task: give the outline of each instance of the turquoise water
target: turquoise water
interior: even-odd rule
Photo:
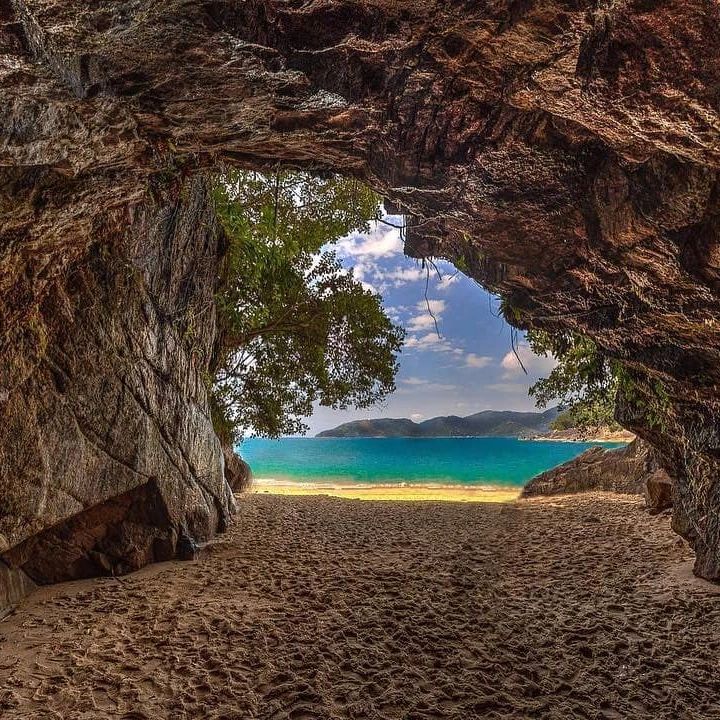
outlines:
[[[238,449],[252,467],[255,479],[292,482],[359,484],[400,484],[483,485],[520,487],[537,474],[569,460],[589,448],[593,444],[543,441],[521,441],[514,438],[485,437],[481,438],[286,438],[279,440],[249,439]],[[606,448],[620,445],[607,443]]]

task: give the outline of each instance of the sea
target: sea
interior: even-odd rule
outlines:
[[[598,443],[519,440],[513,437],[395,438],[293,438],[273,440],[255,438],[244,441],[238,449],[252,468],[256,483],[324,484],[343,487],[378,485],[387,486],[482,486],[505,488],[521,488],[535,475],[568,461]],[[603,447],[621,447],[619,443],[602,443]]]

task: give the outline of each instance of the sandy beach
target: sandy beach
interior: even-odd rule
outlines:
[[[385,485],[373,484],[369,486],[315,483],[254,482],[252,489],[252,493],[291,496],[327,496],[355,500],[378,501],[409,501],[505,503],[518,499],[521,488],[516,489],[505,487],[490,486],[410,484],[404,486],[399,484]]]
[[[205,549],[197,561],[165,563],[122,578],[78,582],[42,589],[0,625],[0,716],[5,720],[41,718],[123,719],[360,718],[429,720],[439,718],[639,718],[720,719],[720,589],[691,577],[691,552],[670,532],[668,516],[648,517],[637,497],[593,495],[499,503],[364,502],[326,497],[285,497],[259,493],[239,498],[240,510],[230,531]]]

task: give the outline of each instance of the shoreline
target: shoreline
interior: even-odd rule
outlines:
[[[617,443],[624,444],[630,444],[636,439],[636,435],[626,430],[602,432],[585,436],[574,430],[552,432],[526,437],[518,437],[519,440],[526,441],[549,442],[580,443],[603,444]]]
[[[600,445],[605,444],[629,444],[635,440],[635,436],[631,437],[624,437],[590,438],[572,438],[550,437],[517,438],[525,442],[533,441],[538,442],[548,442],[569,443],[578,444],[576,443],[596,444]]]
[[[628,431],[622,433],[584,437],[577,434],[569,435],[567,437],[545,434],[534,436],[512,435],[447,435],[425,436],[402,436],[398,435],[388,436],[381,436],[377,435],[369,436],[287,436],[279,439],[308,440],[410,440],[417,441],[440,440],[466,440],[489,439],[506,439],[524,441],[546,441],[600,443],[631,442],[636,436]]]
[[[260,479],[253,482],[250,493],[261,495],[298,496],[324,496],[351,500],[372,501],[404,501],[498,503],[512,502],[519,499],[523,487],[509,487],[486,485],[471,486],[434,484],[381,484],[371,485],[349,484],[334,484],[314,482],[305,483],[284,481],[269,481]]]

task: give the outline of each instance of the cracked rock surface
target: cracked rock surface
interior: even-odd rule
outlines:
[[[407,253],[444,256],[492,290],[504,294],[518,326],[584,332],[625,366],[628,382],[619,420],[650,443],[675,482],[674,528],[695,545],[698,574],[720,580],[720,303],[719,170],[720,158],[720,6],[703,0],[498,0],[480,3],[401,0],[102,1],[0,0],[0,353],[2,481],[17,505],[0,507],[0,532],[11,545],[91,506],[156,478],[176,523],[198,526],[198,536],[211,532],[226,505],[219,448],[211,432],[202,380],[213,338],[212,306],[212,212],[193,190],[188,202],[204,223],[188,219],[179,235],[158,233],[158,218],[188,205],[181,188],[222,162],[259,169],[277,163],[356,174],[389,198],[408,216]],[[195,338],[183,313],[191,305],[199,314]]]

